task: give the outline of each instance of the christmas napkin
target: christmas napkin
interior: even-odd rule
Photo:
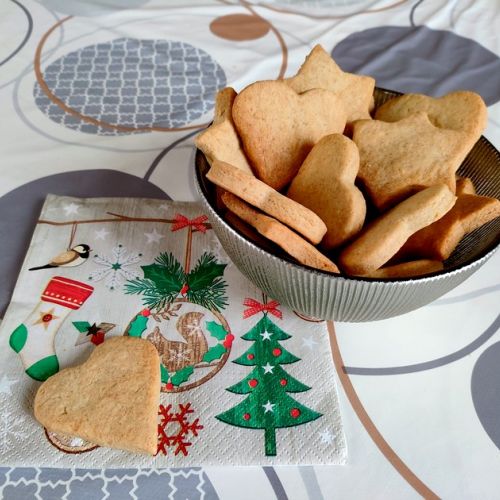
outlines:
[[[125,467],[275,464],[344,464],[346,452],[326,323],[302,317],[266,296],[243,277],[224,252],[198,204],[141,199],[83,199],[49,196],[45,203],[8,310],[0,329],[0,449],[3,466]],[[158,418],[158,451],[154,458],[100,447],[83,440],[46,431],[33,418],[33,398],[40,383],[62,368],[83,362],[98,344],[118,334],[148,339],[159,350],[162,386]]]

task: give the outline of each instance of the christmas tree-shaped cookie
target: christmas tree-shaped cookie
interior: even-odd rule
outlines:
[[[244,380],[226,389],[237,394],[248,394],[247,398],[234,407],[216,416],[220,420],[231,425],[253,429],[264,429],[265,445],[265,455],[270,456],[276,455],[276,429],[300,425],[319,418],[321,414],[303,405],[287,394],[308,391],[309,387],[288,374],[280,365],[294,363],[301,360],[281,346],[279,341],[287,340],[291,337],[271,321],[265,312],[264,317],[248,332],[241,339],[254,342],[250,348],[241,356],[234,361],[235,363],[255,367]]]

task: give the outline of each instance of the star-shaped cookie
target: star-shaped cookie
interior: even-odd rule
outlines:
[[[218,92],[216,99],[213,124],[195,138],[195,143],[198,148],[202,150],[210,164],[215,160],[224,161],[249,173],[253,172],[243,150],[238,136],[235,130],[231,112],[233,104],[237,94],[233,88],[228,87]]]
[[[422,188],[438,184],[445,183],[454,194],[456,183],[455,173],[469,151],[465,133],[458,131],[435,127],[424,112],[420,112],[393,123],[376,120],[361,120],[354,123],[353,138],[358,147],[360,155],[360,168],[358,176],[377,209],[383,212]]]
[[[316,45],[312,50],[295,76],[284,80],[292,89],[299,93],[316,88],[320,88],[332,91],[340,97],[347,112],[347,124],[359,119],[370,119],[369,113],[372,103],[375,81],[372,77],[344,72],[324,49],[321,45]]]

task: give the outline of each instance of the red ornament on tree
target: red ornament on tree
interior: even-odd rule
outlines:
[[[282,350],[279,348],[274,348],[272,352],[273,356],[277,357],[281,355],[282,354]]]
[[[280,385],[282,386],[286,386],[287,384],[287,380],[285,379],[281,379],[280,381]]]
[[[301,413],[299,409],[297,408],[293,408],[290,410],[290,414],[292,418],[296,418],[300,416]]]
[[[144,317],[149,317],[151,313],[149,309],[147,308],[146,308],[142,310],[140,314]]]
[[[249,360],[253,360],[255,356],[254,355],[250,353],[250,354],[247,355],[247,359]]]
[[[251,379],[248,381],[248,385],[253,388],[257,386],[258,385],[258,381],[255,379]]]
[[[167,391],[171,391],[174,387],[172,383],[170,382],[168,382],[165,386],[165,387]]]

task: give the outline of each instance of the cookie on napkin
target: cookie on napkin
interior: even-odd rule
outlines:
[[[319,243],[326,232],[326,225],[313,211],[283,195],[258,179],[226,163],[215,160],[206,176],[209,180],[223,189],[235,195],[294,229],[313,243]]]
[[[435,127],[424,112],[419,112],[396,122],[390,123],[377,120],[361,120],[354,123],[353,141],[358,145],[360,156],[360,167],[358,176],[364,185],[375,206],[382,212],[387,209],[425,187],[445,183],[454,194],[456,185],[455,173],[469,151],[466,139],[467,134],[463,132]]]
[[[362,228],[366,213],[366,204],[362,193],[354,184],[359,167],[359,154],[356,145],[348,138],[339,134],[332,134],[321,139],[313,148],[302,165],[297,175],[293,180],[287,192],[287,196],[315,212],[325,223],[327,227],[327,232],[322,241],[322,246],[328,250],[339,246],[357,234]]]
[[[227,162],[249,173],[253,173],[241,145],[240,140],[235,130],[231,112],[234,100],[237,94],[232,87],[227,87],[217,93],[213,123],[196,137],[195,144],[205,155],[210,165],[215,160],[219,160]]]
[[[285,80],[285,83],[298,93],[317,88],[330,90],[340,97],[347,113],[347,124],[359,119],[370,119],[369,113],[372,103],[375,81],[372,77],[348,73],[343,71],[321,45],[315,45],[296,75]]]
[[[408,94],[397,97],[390,100],[377,109],[375,116],[377,120],[392,122],[400,120],[418,112],[425,112],[436,127],[464,132],[469,150],[481,136],[487,124],[487,107],[480,95],[470,91],[455,91],[441,97],[436,98],[420,94]]]
[[[495,198],[467,194],[459,195],[453,208],[440,219],[411,236],[398,253],[398,257],[408,256],[440,260],[446,260],[451,254],[464,236],[500,215],[500,201]]]
[[[456,197],[445,184],[428,187],[407,199],[383,215],[376,219],[364,230],[358,238],[344,249],[340,255],[339,264],[346,273],[356,275],[367,275],[380,268],[394,256],[412,234],[434,222],[447,213],[455,203]]]
[[[335,272],[339,272],[338,267],[329,259],[296,233],[278,221],[258,211],[245,202],[229,192],[225,192],[222,196],[222,200],[228,209],[247,223],[256,229],[260,234],[278,245],[287,253],[293,257],[299,262],[305,265],[326,271]]]
[[[243,146],[257,177],[276,190],[280,190],[292,180],[306,156],[312,148],[323,136],[334,133],[342,133],[346,123],[346,112],[340,98],[330,91],[322,89],[314,89],[299,95],[282,81],[261,81],[248,86],[236,97],[232,110],[232,116]]]
[[[128,336],[112,337],[96,347],[88,359],[81,365],[64,369],[51,377],[40,386],[35,397],[34,408],[35,417],[47,430],[85,439],[101,446],[151,454],[155,454],[157,450],[157,417],[160,389],[160,361],[156,348],[148,341]]]

